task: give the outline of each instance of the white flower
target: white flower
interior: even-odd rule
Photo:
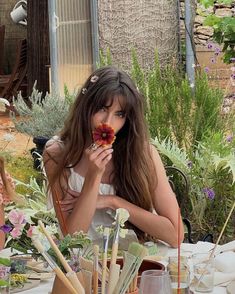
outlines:
[[[93,83],[97,82],[99,78],[99,77],[95,75],[91,77],[90,81]]]
[[[227,106],[223,108],[223,112],[226,114],[230,112],[230,108],[231,107]]]
[[[190,88],[194,88],[195,84],[194,86],[194,83],[190,83]]]
[[[82,91],[83,96],[87,91],[87,88],[83,88]]]
[[[194,64],[192,64],[192,68],[195,68],[197,66]]]

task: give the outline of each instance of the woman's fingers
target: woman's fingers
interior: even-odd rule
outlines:
[[[109,146],[100,146],[95,150],[90,149],[92,148],[88,148],[86,151],[86,153],[90,162],[94,164],[97,168],[102,169],[103,169],[108,162],[109,162],[112,157],[113,150],[111,145],[107,145]]]

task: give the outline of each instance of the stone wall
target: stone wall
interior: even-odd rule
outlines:
[[[207,9],[204,8],[200,5],[198,5],[197,12],[197,14],[195,18],[194,29],[194,40],[196,45],[205,45],[212,40],[213,30],[213,28],[208,26],[204,26],[203,23],[205,19],[204,13],[205,14],[212,13],[218,17],[230,17],[235,16],[235,1],[234,4],[230,5],[215,4],[214,7],[211,7]]]
[[[206,9],[198,4],[194,7],[197,7],[194,21],[193,30],[193,36],[195,47],[195,51],[197,59],[194,63],[198,62],[202,69],[208,68],[208,75],[211,85],[220,87],[226,90],[227,93],[234,93],[234,85],[232,85],[230,77],[231,77],[231,65],[228,65],[223,62],[223,53],[221,52],[222,48],[221,46],[213,42],[213,28],[208,26],[202,25],[205,19],[204,15],[214,13],[217,17],[231,16],[235,16],[235,0],[233,5],[223,5],[215,4],[214,7],[210,7]],[[184,0],[180,0],[181,6],[181,36],[182,44],[185,40],[185,35],[184,12]]]
[[[18,40],[27,37],[27,27],[19,24],[15,24],[12,20],[10,16],[10,13],[17,2],[16,0],[0,0],[0,23],[1,25],[5,25],[5,33],[4,54],[4,70],[5,74],[9,74],[11,71],[14,65],[16,49]]]
[[[209,43],[208,42],[212,41],[213,29],[212,27],[203,25],[203,23],[206,17],[205,15],[212,14],[214,14],[219,17],[235,17],[235,2],[231,5],[227,5],[219,4],[215,3],[214,7],[210,7],[206,9],[201,5],[196,3],[195,0],[191,0],[192,4],[192,10],[195,6],[196,13],[195,14],[194,25],[193,30],[194,28],[194,39],[195,45],[200,45],[205,46]],[[180,23],[181,33],[181,39],[184,40],[185,38],[185,32],[184,15],[185,11],[184,4],[185,0],[180,0],[180,5],[181,19]],[[191,12],[194,13],[193,11]]]

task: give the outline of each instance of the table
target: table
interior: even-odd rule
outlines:
[[[199,242],[196,244],[191,244],[183,243],[181,246],[181,254],[190,256],[194,253],[201,252],[208,252],[212,247],[213,249],[214,244],[206,242]],[[150,259],[156,260],[162,263],[166,266],[167,264],[168,257],[177,255],[177,249],[170,248],[170,247],[164,244],[158,244],[158,249],[159,247],[158,254],[155,256],[151,256]],[[36,287],[26,291],[20,292],[22,294],[47,294],[51,291],[54,279],[48,279],[50,280],[41,281],[40,285]],[[227,293],[226,288],[227,287],[216,286],[213,291],[212,294],[225,294]],[[195,294],[197,294],[200,292],[195,292]]]

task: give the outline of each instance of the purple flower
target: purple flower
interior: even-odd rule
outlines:
[[[215,196],[215,193],[213,189],[206,187],[202,189],[203,193],[211,200],[213,200]]]
[[[221,52],[220,48],[216,47],[215,50],[215,55],[219,55],[220,51]]]
[[[208,42],[207,47],[208,49],[212,49],[213,48],[213,44],[209,43]]]
[[[233,57],[231,58],[230,59],[231,62],[235,62],[235,57]]]
[[[208,73],[209,71],[209,67],[205,67],[204,69],[205,73]]]
[[[235,80],[235,73],[233,73],[232,75],[231,73],[231,78]]]
[[[226,137],[226,141],[230,143],[230,141],[231,143],[233,139],[233,135],[229,135]]]
[[[4,233],[8,233],[11,232],[12,228],[10,225],[5,224],[5,225],[0,226],[0,231],[1,229]]]
[[[192,161],[188,161],[187,165],[189,169],[190,168],[191,169],[193,165]]]

